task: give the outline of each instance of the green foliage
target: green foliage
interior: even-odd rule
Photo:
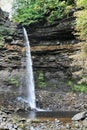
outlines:
[[[78,82],[73,79],[69,80],[67,83],[68,86],[71,87],[72,91],[78,92],[82,92],[87,93],[87,76],[82,76],[82,78],[78,81],[80,82],[76,83]]]
[[[70,80],[68,80],[67,85],[71,87],[73,86],[73,82]]]
[[[86,40],[87,40],[87,16],[86,18],[87,12],[87,0],[78,0],[76,1],[77,7],[83,7],[83,10],[77,12],[76,15],[77,19],[76,20],[76,30],[79,32],[76,34],[79,34],[81,39]]]
[[[78,7],[82,7],[87,8],[87,0],[77,0],[76,3]]]
[[[59,2],[57,7],[57,3],[55,7],[54,5],[54,9],[50,12],[50,14],[47,19],[49,22],[54,23],[52,22],[59,18],[61,18],[67,13],[65,12],[66,4],[64,0],[63,2]],[[56,7],[56,11],[55,9]]]
[[[0,25],[0,35],[5,35],[9,33],[10,33],[10,29],[7,27]]]
[[[78,32],[77,34],[79,34],[81,39],[87,39],[87,20],[85,16],[87,15],[87,10],[82,10],[84,11],[80,11],[78,12],[76,22],[77,22],[76,29]]]
[[[75,4],[76,8],[80,8],[84,10],[82,10],[77,12],[76,15],[77,19],[76,20],[76,27],[77,35],[79,35],[81,39],[86,40],[87,40],[87,17],[86,19],[87,11],[87,0],[61,0],[63,1],[59,0],[15,0],[14,4],[13,5],[13,19],[17,22],[22,23],[23,25],[35,23],[43,21],[47,22],[52,23],[56,20],[65,17],[63,16],[68,16],[69,12],[73,7]]]
[[[74,85],[73,90],[74,91],[79,92],[83,92],[87,93],[87,84],[76,84],[78,85]]]
[[[20,86],[19,85],[18,77],[13,77],[9,78],[6,82],[8,82],[6,83],[12,85],[16,87]]]
[[[0,40],[0,48],[3,47],[4,44],[3,43],[1,38]]]
[[[4,36],[9,35],[11,31],[10,30],[10,29],[4,26],[0,25],[0,39],[1,43],[0,46],[2,46],[2,41],[4,40]]]
[[[66,13],[66,7],[71,3],[68,3],[63,0],[64,1],[56,0],[30,0],[32,1],[28,0],[16,0],[16,2],[14,2],[13,7],[14,10],[12,11],[14,12],[13,15],[14,13],[13,18],[14,20],[21,23],[25,25],[25,24],[29,24],[40,21],[45,20],[50,22],[54,22],[55,20],[55,19],[63,17]]]
[[[3,37],[1,33],[0,36],[0,43],[3,39]],[[0,45],[1,47],[1,42]]]
[[[87,43],[85,45],[84,43],[81,50],[82,54],[82,58],[83,57],[87,59]]]
[[[18,12],[14,15],[14,19],[18,22],[21,22],[25,24],[28,24],[29,22],[29,24],[34,22],[38,22],[36,21],[42,17],[41,14],[42,13],[40,9],[39,10],[39,6],[35,7],[35,4],[31,4],[33,5],[27,5],[26,7],[26,4],[24,8],[24,6],[19,6],[19,8],[17,8],[16,12]]]
[[[74,5],[75,1],[73,0],[67,0],[67,4],[70,5]]]
[[[46,84],[43,72],[41,71],[39,72],[38,81],[38,86],[39,88],[43,88],[46,87]]]
[[[0,26],[0,41],[4,40],[3,39],[3,34],[4,28],[3,30],[2,26]]]

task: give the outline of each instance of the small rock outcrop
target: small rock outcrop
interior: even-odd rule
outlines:
[[[77,121],[84,119],[87,117],[87,112],[82,112],[80,113],[79,113],[74,116],[73,116],[72,120]]]
[[[8,13],[4,11],[2,11],[1,7],[0,10],[0,25],[3,24],[7,23],[5,22],[9,20],[8,19],[9,13]]]

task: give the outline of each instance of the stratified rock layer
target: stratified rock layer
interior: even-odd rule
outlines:
[[[63,20],[59,20],[56,24],[48,26],[38,26],[34,25],[32,28],[31,26],[26,28],[29,36],[31,47],[31,49],[33,64],[34,73],[35,85],[37,89],[43,89],[51,91],[62,92],[67,92],[72,91],[74,84],[83,83],[84,77],[86,77],[87,75],[87,59],[85,55],[84,56],[82,50],[84,50],[84,45],[87,46],[87,43],[75,43],[75,40],[70,40],[74,38],[73,32],[73,28],[71,26],[71,21],[75,19],[74,18],[69,19],[71,18]],[[5,18],[1,23],[3,27],[10,31],[6,34],[4,30],[3,37],[4,37],[3,41],[0,41],[0,43],[4,43],[0,46],[0,93],[16,93],[20,95],[25,94],[26,92],[25,76],[26,74],[26,58],[25,54],[26,48],[25,43],[24,45],[23,31],[21,26],[17,26],[16,24],[11,22],[7,19],[6,24],[4,24]],[[44,97],[44,95],[40,95],[43,97],[38,100],[43,103],[44,109],[47,101]],[[52,109],[57,109],[58,104],[55,108]],[[65,41],[61,41],[65,39],[67,40]],[[56,104],[56,100],[55,102],[54,106]],[[70,101],[69,103],[68,101],[68,107],[69,105]],[[36,96],[39,97],[39,94]]]
[[[55,40],[59,41],[62,40],[62,41],[66,40],[70,40],[75,39],[75,38],[74,34],[73,36],[74,26],[72,26],[72,23],[74,23],[75,19],[74,17],[68,17],[70,18],[66,18],[58,20],[58,21],[51,25],[50,24],[48,25],[42,25],[42,26],[38,24],[28,27],[27,26],[28,35],[29,33],[29,38],[32,43],[38,44],[38,42],[45,41]]]

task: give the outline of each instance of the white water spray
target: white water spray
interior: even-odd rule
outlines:
[[[29,105],[31,108],[32,109],[36,109],[35,93],[35,87],[33,74],[32,63],[31,53],[30,49],[30,45],[28,37],[27,32],[25,28],[23,28],[24,35],[26,47],[26,80],[27,94],[27,100],[29,104]]]

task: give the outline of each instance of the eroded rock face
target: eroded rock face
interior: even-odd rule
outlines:
[[[1,10],[1,7],[0,10],[0,24],[6,23],[6,22],[8,19],[9,14],[8,13]]]
[[[36,83],[40,88],[40,85],[43,87],[49,86],[50,88],[54,88],[58,87],[62,89],[62,86],[65,84],[66,87],[66,78],[67,80],[68,76],[71,76],[72,75],[70,71],[70,66],[69,66],[71,61],[70,60],[68,56],[69,56],[67,45],[65,48],[63,45],[61,49],[61,46],[43,46],[42,48],[39,46],[37,47],[32,47],[32,54],[34,70],[36,71],[35,74],[36,75],[37,75]],[[41,48],[41,50],[39,49]],[[43,79],[40,79],[41,78]]]
[[[75,38],[74,40],[67,43],[67,41],[63,42],[62,36],[66,37],[67,36],[66,40],[68,40],[68,37],[73,35],[72,33],[68,33],[73,31],[73,28],[71,28],[71,23],[72,19],[67,19],[63,20],[59,20],[56,24],[49,26],[35,26],[27,28],[27,29],[29,36],[31,47],[31,49],[33,64],[35,84],[36,88],[43,89],[55,90],[60,91],[65,91],[67,92],[71,90],[70,85],[69,80],[74,78],[76,83],[82,79],[83,71],[84,70],[86,76],[86,69],[87,69],[86,65],[86,61],[84,58],[85,66],[83,64],[83,59],[81,56],[81,49],[83,45],[81,44],[75,44]],[[9,21],[10,25],[9,23],[8,30],[9,28],[10,32],[6,34],[2,34],[4,35],[3,46],[0,46],[0,91],[3,92],[13,92],[24,93],[26,85],[25,84],[25,76],[26,58],[25,54],[26,48],[24,42],[23,31],[21,26],[17,26],[16,24]],[[60,36],[61,41],[60,43],[59,38]],[[61,35],[59,34],[64,33]]]
[[[21,33],[19,37],[19,31],[21,30],[17,30],[17,25],[14,23],[10,22],[9,18],[8,17],[8,13],[4,12],[0,9],[0,29],[1,27],[0,34],[1,37],[0,42],[0,92],[10,92],[12,87],[14,88],[14,90],[18,90],[19,85],[20,87],[20,81],[21,83],[20,78],[22,76],[20,76],[23,72],[22,73],[22,69],[21,65],[22,66],[21,62],[23,53],[22,50],[24,44],[23,41],[23,35],[21,39],[20,36],[21,38]]]
[[[75,20],[75,18],[73,17],[68,17],[70,18],[61,19],[54,23],[55,24],[49,25],[51,24],[47,25],[42,25],[42,26],[38,24],[28,27],[26,27],[27,29],[30,41],[34,44],[34,43],[37,44],[38,44],[38,42],[44,41],[48,40],[46,41],[55,40],[53,41],[58,40],[63,40],[61,41],[75,39],[75,38],[74,34],[73,36],[74,26],[72,26],[72,24]]]

